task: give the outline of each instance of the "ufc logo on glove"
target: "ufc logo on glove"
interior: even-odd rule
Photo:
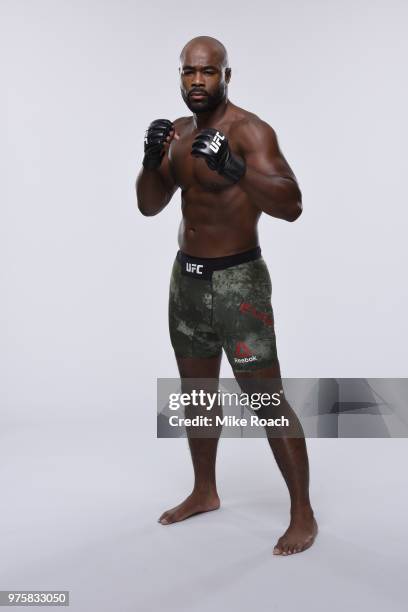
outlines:
[[[221,141],[225,139],[225,136],[221,134],[217,131],[213,138],[213,139],[209,146],[216,153],[217,153],[221,145]]]

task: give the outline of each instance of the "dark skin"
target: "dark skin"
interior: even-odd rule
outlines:
[[[238,253],[259,246],[257,224],[262,213],[291,222],[297,219],[302,212],[301,193],[294,174],[280,150],[274,130],[255,115],[231,103],[227,96],[227,88],[231,75],[225,50],[221,43],[209,37],[199,37],[189,42],[183,50],[180,59],[181,93],[194,115],[177,119],[165,145],[165,155],[159,168],[154,170],[142,169],[138,177],[136,187],[139,210],[146,216],[156,215],[168,204],[177,189],[181,188],[182,208],[182,219],[179,230],[179,248],[188,254],[199,257],[218,257]],[[279,437],[268,434],[268,441],[288,488],[291,502],[291,518],[289,526],[274,548],[274,554],[288,555],[305,550],[311,546],[317,533],[317,526],[309,498],[309,471],[306,445],[303,437]],[[181,504],[163,513],[159,520],[163,524],[178,522],[198,513],[217,509],[220,505],[216,484],[215,469],[218,438],[201,439],[188,436],[195,477],[193,491]],[[200,130],[211,126],[223,132],[228,138],[231,151],[245,160],[247,173],[235,184],[209,169],[204,160],[191,155],[192,142]],[[221,355],[209,359],[176,357],[181,378],[219,378]],[[256,378],[263,381],[263,389],[272,392],[281,387],[280,362],[276,361],[271,367],[253,372],[233,372],[244,392],[246,379]],[[301,433],[301,425],[288,403],[284,400],[284,412]]]

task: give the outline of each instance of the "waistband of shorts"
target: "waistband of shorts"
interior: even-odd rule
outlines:
[[[185,269],[186,264],[194,264],[194,267],[201,266],[205,269],[207,273],[228,268],[257,259],[261,257],[261,247],[257,246],[255,248],[242,252],[226,256],[211,258],[202,258],[191,256],[179,250],[177,253],[176,257]]]

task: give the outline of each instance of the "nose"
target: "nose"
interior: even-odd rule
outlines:
[[[202,75],[200,71],[196,71],[193,76],[192,85],[192,86],[196,86],[201,87],[199,86],[204,86],[204,81]]]

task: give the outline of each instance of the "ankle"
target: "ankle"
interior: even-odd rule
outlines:
[[[290,513],[292,520],[305,519],[313,519],[314,515],[313,510],[309,502],[303,502],[305,503],[300,503],[292,505]]]
[[[198,484],[195,484],[193,490],[193,494],[196,494],[201,496],[205,496],[218,497],[216,486],[214,483],[202,483]]]

